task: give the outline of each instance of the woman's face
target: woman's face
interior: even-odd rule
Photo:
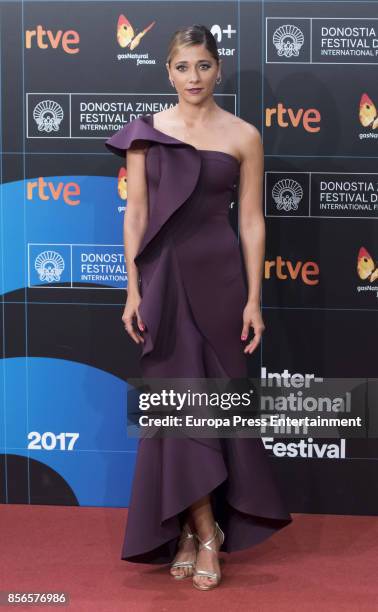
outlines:
[[[188,101],[195,103],[201,101],[213,93],[216,79],[221,74],[220,67],[214,58],[209,52],[204,45],[193,45],[189,47],[179,47],[171,60],[170,67],[166,64],[169,73],[169,77],[173,82],[179,96]]]

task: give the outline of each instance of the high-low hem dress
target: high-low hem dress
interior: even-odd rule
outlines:
[[[141,374],[147,378],[242,378],[248,375],[244,344],[240,339],[243,324],[242,313],[247,300],[247,287],[239,243],[229,221],[229,205],[234,198],[241,165],[233,155],[219,151],[201,150],[155,129],[152,115],[143,115],[131,121],[106,141],[107,148],[124,159],[127,148],[149,145],[146,157],[149,215],[147,228],[135,259],[140,276],[141,301],[139,311],[146,327],[140,360]],[[221,551],[228,552],[242,550],[263,541],[292,521],[275,479],[261,438],[182,438],[143,438],[139,440],[125,535],[121,559],[138,563],[170,563],[175,556],[186,508],[209,493],[214,515],[226,535]]]

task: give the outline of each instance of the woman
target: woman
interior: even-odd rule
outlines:
[[[206,27],[196,25],[176,31],[171,41],[166,65],[170,82],[177,92],[179,102],[168,110],[136,118],[105,142],[110,151],[127,158],[128,196],[124,227],[124,235],[128,281],[128,295],[122,319],[127,333],[142,348],[141,368],[143,377],[188,377],[241,378],[247,376],[246,359],[259,345],[264,326],[259,306],[265,237],[262,201],[263,150],[259,132],[254,126],[221,109],[214,100],[213,89],[221,80],[221,62],[214,37]],[[171,562],[170,572],[177,580],[193,575],[193,586],[202,590],[213,588],[220,582],[219,550],[229,552],[246,548],[263,540],[293,520],[284,506],[269,466],[261,438],[223,439],[152,439],[140,439],[122,558],[133,562],[156,563]],[[238,183],[240,235],[245,264],[244,269],[237,239],[228,221],[228,210]],[[254,329],[254,337],[248,342],[250,328]]]

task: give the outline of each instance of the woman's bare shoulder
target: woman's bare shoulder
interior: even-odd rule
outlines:
[[[225,124],[227,124],[227,135],[229,142],[236,142],[242,158],[254,151],[258,153],[262,150],[262,141],[261,134],[257,127],[251,123],[224,110],[225,114]]]
[[[261,140],[261,136],[260,132],[257,127],[253,124],[246,121],[240,118],[238,118],[239,127],[240,133],[241,138],[245,137],[247,139],[252,140],[252,142],[257,142],[255,141]]]

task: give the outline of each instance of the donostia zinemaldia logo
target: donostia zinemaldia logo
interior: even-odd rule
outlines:
[[[37,124],[39,132],[43,131],[49,133],[53,131],[57,132],[64,115],[62,107],[56,102],[52,100],[43,100],[36,105],[33,112],[33,117]]]
[[[56,282],[60,281],[61,275],[64,269],[65,265],[62,256],[58,253],[54,251],[42,251],[36,258],[35,263],[35,268],[41,281],[45,281],[49,283]]]
[[[302,32],[298,27],[289,24],[285,24],[276,29],[273,34],[273,43],[277,50],[278,56],[291,57],[298,56],[301,48],[304,42],[304,36]]]
[[[299,204],[303,197],[303,190],[300,184],[294,180],[286,178],[287,179],[282,179],[275,184],[272,190],[272,196],[276,204],[277,210],[285,210],[283,211],[297,210]]]

